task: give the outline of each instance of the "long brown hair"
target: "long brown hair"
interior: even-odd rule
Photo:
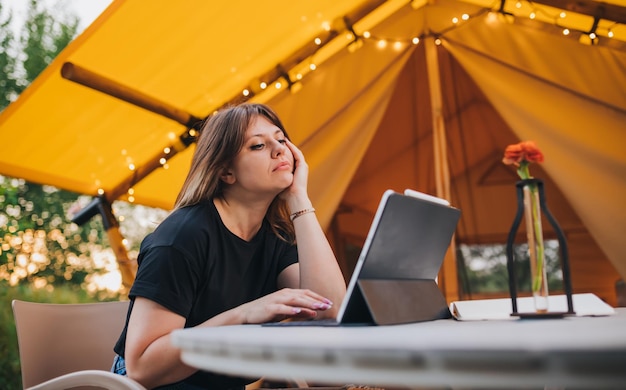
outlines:
[[[246,131],[256,117],[262,116],[279,128],[285,133],[285,137],[289,138],[280,119],[272,109],[262,104],[245,103],[223,109],[206,119],[201,128],[201,133],[198,139],[188,174],[175,202],[175,209],[197,204],[203,201],[208,201],[214,198],[223,196],[224,182],[220,179],[220,175],[229,168],[244,145]],[[288,217],[288,211],[285,201],[277,196],[271,203],[266,216],[274,233],[282,239],[289,242],[295,242],[295,234],[293,226]]]

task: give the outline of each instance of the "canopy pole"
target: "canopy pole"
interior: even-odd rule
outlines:
[[[451,200],[450,189],[450,178],[447,154],[447,147],[441,88],[437,46],[435,42],[435,38],[433,36],[425,38],[425,52],[430,94],[433,135],[434,161],[435,175],[436,195],[449,201]],[[459,299],[455,240],[453,239],[444,259],[443,265],[439,274],[438,283],[444,294],[448,302],[454,301]]]
[[[111,204],[104,196],[100,196],[93,199],[91,203],[85,207],[72,218],[72,222],[81,225],[85,223],[94,216],[100,214],[102,218],[102,222],[109,239],[109,243],[114,252],[121,273],[123,285],[129,290],[133,283],[136,275],[137,267],[137,261],[129,258],[127,250],[123,242],[123,237],[120,231],[120,226],[113,212]]]
[[[190,114],[167,103],[116,82],[103,76],[70,62],[65,62],[62,66],[61,73],[62,77],[66,79],[106,94],[173,120],[189,128],[193,127],[196,123],[202,120]]]

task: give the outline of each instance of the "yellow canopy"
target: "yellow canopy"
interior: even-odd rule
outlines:
[[[574,289],[588,286],[583,274],[598,273],[605,292],[615,278],[626,276],[626,242],[621,236],[626,229],[626,158],[620,147],[626,142],[626,2],[547,0],[531,2],[471,0],[396,1],[334,0],[205,1],[117,0],[80,36],[72,42],[15,102],[0,114],[0,173],[89,195],[103,194],[110,200],[120,199],[170,209],[188,169],[194,143],[186,147],[191,124],[227,103],[247,99],[267,103],[277,110],[293,140],[302,147],[311,167],[310,191],[320,219],[338,248],[347,243],[362,243],[382,192],[388,188],[400,191],[407,187],[434,194],[448,164],[451,202],[463,212],[456,240],[467,243],[504,243],[514,214],[516,174],[500,162],[504,147],[519,140],[534,139],[547,157],[544,164],[532,168],[535,175],[546,181],[548,204],[566,232],[573,249]],[[445,132],[445,153],[436,176],[433,134],[433,111]],[[441,89],[441,108],[431,102],[431,91]],[[427,70],[429,61],[437,63],[438,77]]]

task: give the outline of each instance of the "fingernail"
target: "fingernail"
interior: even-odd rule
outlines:
[[[330,308],[330,305],[326,303],[316,303],[312,306],[316,309],[325,310]]]
[[[299,314],[301,311],[301,309],[299,308],[292,308],[293,313],[295,314]]]

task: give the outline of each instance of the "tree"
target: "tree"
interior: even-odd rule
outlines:
[[[12,16],[10,10],[5,20],[0,19],[0,34],[3,38],[0,42],[0,85],[1,89],[0,98],[0,110],[4,109],[8,104],[17,98],[21,93],[67,45],[76,36],[79,20],[74,14],[60,18],[51,14],[37,0],[30,0],[22,37],[18,41],[10,27]],[[4,13],[0,3],[0,16]]]
[[[94,218],[81,228],[67,220],[67,211],[79,200],[79,195],[57,189],[53,187],[29,183],[20,179],[10,179],[2,177],[0,181],[0,203],[2,207],[0,214],[0,279],[8,280],[10,285],[16,285],[20,283],[31,283],[38,287],[53,286],[65,284],[73,285],[77,289],[81,289],[88,275],[98,271],[90,257],[92,250],[101,248],[99,244],[103,239],[101,220]]]
[[[29,83],[32,82],[75,36],[77,32],[78,24],[78,18],[72,15],[69,20],[59,21],[44,9],[40,7],[41,3],[34,0],[30,0],[28,15],[25,25],[26,36],[22,36],[22,46],[25,57],[22,65],[25,71],[25,78]]]
[[[1,2],[0,4],[0,37],[2,37],[0,41],[0,111],[10,103],[18,95],[19,86],[15,76],[16,72],[16,65],[14,41],[14,34],[10,27],[12,20],[12,14],[9,12],[8,16],[3,20],[2,16],[4,12]]]

